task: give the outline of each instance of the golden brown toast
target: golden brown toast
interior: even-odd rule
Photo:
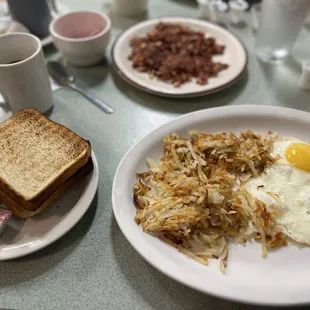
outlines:
[[[83,177],[93,169],[93,163],[91,157],[87,164],[67,180],[57,189],[52,193],[50,195],[36,210],[32,211],[27,210],[17,203],[10,197],[5,194],[0,192],[0,198],[3,202],[13,214],[21,218],[28,218],[40,213],[44,211],[48,207],[63,193],[76,182]]]
[[[40,207],[52,193],[56,191],[60,186],[88,162],[91,154],[91,148],[89,143],[85,140],[65,127],[48,119],[38,111],[34,109],[26,109],[18,112],[6,121],[0,124],[0,193],[13,201],[27,210],[33,211]]]

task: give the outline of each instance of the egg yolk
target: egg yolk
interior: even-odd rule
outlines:
[[[310,172],[310,146],[309,144],[299,143],[292,143],[286,150],[285,156],[286,156],[287,161],[291,163],[292,165],[298,169],[308,172]]]

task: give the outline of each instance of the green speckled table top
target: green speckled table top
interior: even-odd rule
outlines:
[[[276,105],[310,111],[310,93],[298,89],[300,66],[291,59],[285,64],[278,66],[272,66],[260,63],[254,55],[255,37],[250,26],[249,14],[247,13],[245,26],[237,29],[226,22],[226,26],[242,40],[247,48],[249,59],[247,74],[234,86],[215,94],[195,99],[181,100],[166,99],[147,94],[128,85],[115,74],[110,65],[109,49],[106,61],[96,67],[80,69],[70,67],[71,72],[77,76],[77,83],[95,93],[116,109],[113,115],[106,115],[80,95],[69,89],[62,88],[53,93],[55,106],[50,118],[67,126],[91,142],[99,161],[100,177],[98,192],[89,210],[74,228],[58,241],[46,248],[27,257],[0,263],[0,308],[21,309],[131,309],[135,310],[154,309],[164,310],[241,309],[249,309],[253,307],[223,300],[194,291],[170,279],[153,268],[140,257],[130,245],[120,231],[112,214],[111,190],[114,173],[120,160],[130,146],[158,126],[184,113],[212,107],[240,104]],[[194,1],[190,0],[149,0],[148,18],[171,15],[180,16],[198,17],[199,13]],[[72,9],[91,9],[103,12],[107,11],[107,6],[101,0],[63,0],[65,4]],[[113,38],[138,20],[111,15],[113,28],[111,46]],[[52,46],[45,50],[46,58],[55,59],[61,57]],[[268,309],[261,306],[255,309]]]

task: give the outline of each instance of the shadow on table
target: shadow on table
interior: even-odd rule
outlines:
[[[60,62],[63,66],[64,65],[69,75],[73,75],[75,78],[75,83],[81,87],[85,88],[85,89],[94,87],[101,84],[106,80],[109,70],[109,64],[106,58],[96,65],[85,67],[74,66],[69,63],[66,58],[60,55],[53,60]]]
[[[224,310],[228,309],[233,310],[246,310],[250,309],[263,310],[272,309],[276,310],[282,308],[270,307],[264,307],[245,305],[217,298],[210,295],[206,295],[191,289],[169,278],[153,268],[138,255],[128,242],[120,231],[114,218],[113,219],[111,225],[112,244],[114,252],[114,256],[118,264],[120,269],[133,289],[137,291],[150,306],[151,309],[172,310],[177,310],[181,309],[192,310],[196,310],[213,309]],[[172,302],[168,304],[163,304],[168,297]],[[171,309],[171,304],[176,305]]]
[[[196,1],[188,0],[171,0],[169,1],[180,5],[181,5],[194,8],[198,8],[198,5]]]
[[[168,113],[187,113],[203,109],[228,105],[232,101],[242,92],[246,85],[248,80],[248,72],[245,72],[244,76],[235,84],[227,88],[216,93],[200,97],[184,99],[180,98],[165,98],[149,94],[138,89],[132,86],[126,82],[117,74],[113,68],[111,68],[111,75],[117,88],[121,92],[133,102],[136,104],[144,106],[150,109]]]
[[[238,23],[230,23],[230,26],[233,28],[239,29],[243,29],[247,27],[248,26],[249,26],[245,20],[242,20]]]
[[[54,54],[58,52],[56,51],[58,51],[54,45],[55,44],[50,44],[44,47],[43,48],[44,56],[46,57],[50,57],[54,55],[56,55]]]
[[[106,79],[109,71],[109,64],[107,60],[107,59],[102,60],[99,64],[89,67],[78,67],[68,64],[67,63],[67,68],[70,73],[76,77],[76,84],[81,86],[82,87],[87,88],[91,88],[103,83]]]
[[[123,31],[140,22],[144,21],[148,19],[148,13],[147,11],[133,17],[129,17],[116,13],[112,5],[112,2],[108,1],[110,2],[104,2],[103,5],[103,9],[105,13],[109,16],[114,29],[119,29]]]
[[[17,284],[34,279],[38,276],[48,271],[53,268],[75,249],[79,244],[91,226],[95,215],[97,207],[98,194],[97,192],[89,209],[79,222],[66,234],[60,239],[49,246],[35,253],[22,258],[16,259],[11,261],[1,262],[1,266],[0,287],[1,288]],[[50,257],[50,259],[46,259],[46,255]],[[5,279],[5,283],[1,279]]]
[[[258,64],[268,82],[267,87],[269,87],[277,100],[277,101],[281,103],[281,106],[310,112],[309,97],[309,92],[303,90],[299,87],[298,82],[301,72],[301,67],[299,63],[293,58],[290,55],[283,64],[271,64],[263,62],[258,59]]]

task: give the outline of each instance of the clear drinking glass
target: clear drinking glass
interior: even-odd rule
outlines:
[[[257,31],[256,52],[257,56],[262,60],[268,62],[282,62],[284,59],[290,52],[299,34],[310,7],[310,0],[263,0],[258,32]]]

